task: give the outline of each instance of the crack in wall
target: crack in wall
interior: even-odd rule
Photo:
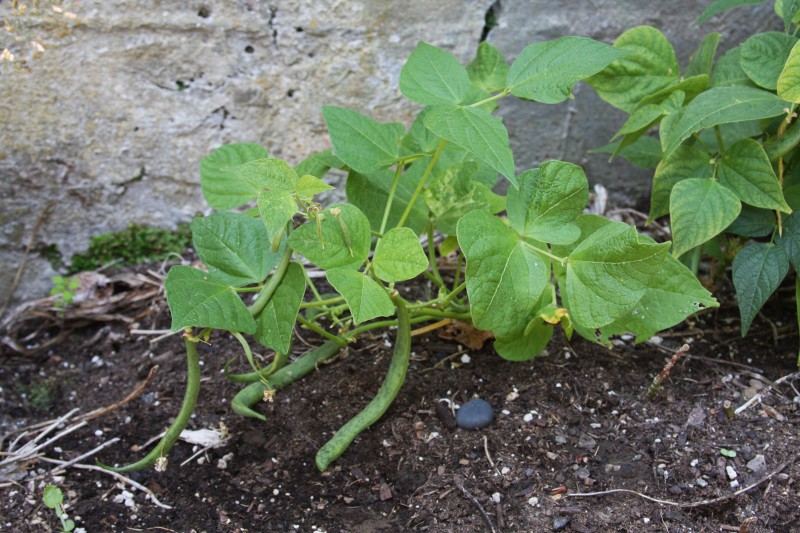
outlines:
[[[484,25],[479,41],[482,42],[486,41],[491,30],[499,25],[499,19],[502,9],[501,0],[496,0],[487,10],[484,17]]]

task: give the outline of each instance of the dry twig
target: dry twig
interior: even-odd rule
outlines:
[[[487,523],[492,533],[496,533],[496,530],[491,519],[488,515],[483,507],[477,499],[467,490],[462,481],[460,477],[456,476],[454,479],[454,482],[457,487],[478,509]]]

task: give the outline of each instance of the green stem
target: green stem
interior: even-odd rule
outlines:
[[[386,227],[393,202],[397,187],[398,187],[399,181],[402,174],[403,165],[399,163],[396,166],[396,170],[387,201],[384,211],[379,232],[381,236],[385,233]]]
[[[696,278],[698,272],[702,249],[702,245],[692,248],[690,259],[690,269]]]
[[[313,322],[306,319],[298,314],[297,319],[302,325],[329,340],[330,341],[346,344],[345,340],[338,336],[330,333],[326,331]]]
[[[240,333],[234,331],[230,331],[231,335],[238,340],[242,347],[245,353],[245,355],[252,369],[256,372],[261,372],[261,368],[258,364],[253,357],[251,349],[248,342],[246,340]]]
[[[429,163],[424,172],[422,177],[402,215],[396,227],[403,227],[426,183],[446,143],[445,139],[442,139],[433,154]]]
[[[444,283],[439,271],[436,259],[436,254],[434,238],[434,225],[432,220],[428,225],[427,231],[428,243],[427,241],[428,249],[429,261],[434,278],[438,281],[437,285],[444,286]]]
[[[715,136],[717,141],[719,153],[724,154],[725,149],[724,144],[721,133],[721,129],[720,129],[719,125],[715,125],[714,128]]]
[[[475,103],[471,104],[470,107],[479,107],[484,104],[503,98],[511,93],[510,89],[505,89],[497,94]]]
[[[536,252],[546,256],[558,262],[562,265],[566,265],[567,258],[563,258],[555,255],[549,252],[548,250],[537,247],[539,246],[534,245],[522,239],[521,243]]]
[[[454,276],[454,280],[453,282],[454,286],[459,286],[460,279],[462,266],[463,256],[460,250],[457,252],[456,265],[456,270]]]
[[[280,284],[287,270],[293,253],[292,248],[287,245],[277,265],[273,274],[258,296],[254,303],[249,308],[250,313],[254,318],[262,311],[271,298],[277,288]]]
[[[306,283],[309,288],[312,292],[316,301],[322,301],[322,297],[316,288],[313,282],[308,275],[307,271],[304,267],[302,270],[305,278]]]
[[[336,297],[328,299],[322,299],[311,302],[305,302],[301,303],[300,308],[303,309],[322,307],[338,304],[344,301],[344,297],[338,296],[340,297]]]
[[[446,309],[450,304],[455,297],[459,294],[466,289],[466,282],[462,282],[462,283],[456,286],[445,298],[439,305],[442,309]]]
[[[188,423],[194,410],[200,389],[200,368],[197,353],[196,341],[186,338],[185,343],[187,362],[187,380],[185,393],[182,405],[177,416],[160,441],[150,453],[140,460],[132,464],[122,467],[111,467],[97,462],[100,467],[116,472],[121,473],[137,471],[154,465],[156,461],[165,456],[177,441],[181,433]]]

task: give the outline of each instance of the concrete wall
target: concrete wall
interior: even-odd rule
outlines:
[[[674,42],[683,61],[707,31],[723,31],[723,46],[732,47],[752,32],[778,25],[770,3],[738,9],[697,29],[690,23],[709,2],[698,0],[647,2],[640,0],[496,1],[492,0],[272,0],[170,1],[85,0],[72,6],[77,18],[63,23],[46,22],[30,29],[30,35],[41,39],[46,51],[30,63],[31,73],[23,74],[5,67],[0,76],[0,301],[5,300],[14,272],[43,208],[53,202],[36,235],[37,247],[53,244],[67,257],[86,248],[91,235],[123,228],[132,221],[171,227],[205,208],[199,189],[198,162],[206,153],[225,142],[261,142],[271,154],[294,163],[329,145],[320,107],[327,104],[349,107],[380,120],[410,121],[417,109],[403,100],[397,88],[402,63],[420,39],[445,48],[467,63],[480,40],[490,9],[499,23],[487,36],[511,61],[529,43],[569,34],[587,36],[610,43],[626,28],[645,23],[659,27]],[[621,162],[609,166],[604,156],[586,156],[586,149],[605,144],[623,118],[585,86],[577,86],[574,100],[555,106],[515,102],[504,103],[500,109],[510,132],[519,171],[555,157],[585,165],[589,179],[607,185],[616,203],[634,203],[646,194],[649,176]],[[15,300],[44,295],[53,271],[41,254],[31,255]],[[9,2],[2,2],[0,14],[9,12]]]

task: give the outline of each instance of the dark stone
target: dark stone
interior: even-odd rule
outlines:
[[[484,400],[476,398],[465,403],[456,413],[456,424],[463,429],[480,429],[489,425],[493,419],[493,409],[491,405]]]
[[[553,529],[554,531],[558,531],[563,529],[567,526],[569,522],[569,518],[565,517],[555,517],[553,520]]]

